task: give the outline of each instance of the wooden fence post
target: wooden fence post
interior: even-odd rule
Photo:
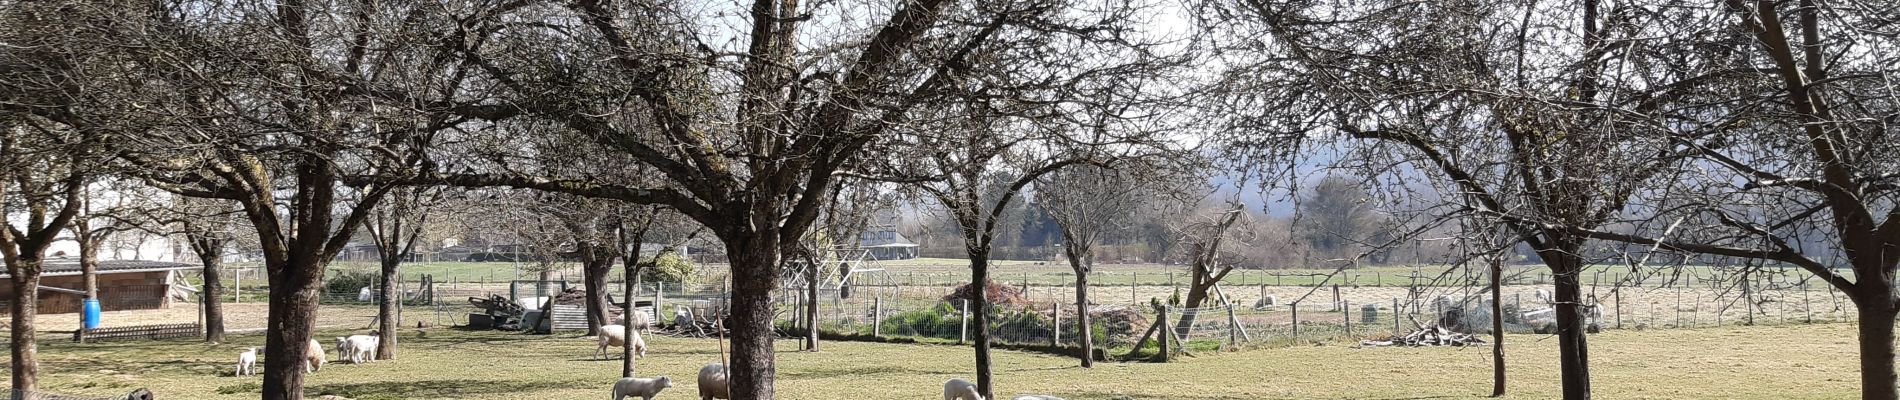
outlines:
[[[883,314],[882,305],[882,298],[874,298],[873,314],[874,315],[871,321],[873,328],[873,337],[881,337],[881,319]]]
[[[1298,301],[1289,304],[1291,309],[1292,319],[1292,333],[1296,346],[1300,339],[1300,329],[1301,331],[1299,316],[1299,303]]]
[[[1158,307],[1158,323],[1161,330],[1159,340],[1159,352],[1163,362],[1168,362],[1171,356],[1170,338],[1174,336],[1173,332],[1173,327],[1168,322],[1166,306]]]
[[[1399,315],[1400,310],[1399,305],[1399,301],[1396,297],[1392,299],[1393,304],[1392,309],[1393,327],[1394,331],[1393,332],[1394,336],[1401,336],[1402,334]],[[1501,316],[1494,315],[1493,318],[1501,318]],[[1493,301],[1497,301],[1497,299],[1493,299]]]
[[[1344,327],[1346,335],[1349,338],[1353,337],[1352,332],[1350,301],[1349,300],[1341,302],[1342,308],[1341,308],[1344,318]]]

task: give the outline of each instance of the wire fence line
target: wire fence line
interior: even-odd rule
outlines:
[[[1098,347],[1115,348],[1131,345],[1160,318],[1153,304],[1169,304],[1170,328],[1192,349],[1255,347],[1400,335],[1422,326],[1455,323],[1472,330],[1488,331],[1491,299],[1478,277],[1439,275],[1418,267],[1419,274],[1397,274],[1390,270],[1342,274],[1316,282],[1339,282],[1325,285],[1282,284],[1294,274],[1273,275],[1263,271],[1238,271],[1221,284],[1225,297],[1213,296],[1199,307],[1189,308],[1169,300],[1186,297],[1186,279],[1170,280],[1168,274],[1128,273],[1122,281],[1091,278],[1090,294],[1091,336]],[[1585,302],[1599,307],[1591,323],[1604,329],[1696,328],[1742,324],[1804,323],[1853,320],[1854,304],[1829,286],[1788,271],[1763,270],[1751,274],[1727,275],[1707,271],[1639,276],[1592,275],[1585,279]],[[967,283],[928,273],[863,274],[842,288],[834,284],[820,288],[817,317],[821,330],[835,333],[949,342],[969,340],[973,323],[966,304],[951,297],[958,286]],[[1073,346],[1081,336],[1075,324],[1075,291],[1072,274],[1049,273],[1047,277],[995,281],[1012,287],[1021,297],[992,305],[992,337],[1001,342],[1028,345]],[[425,288],[421,274],[402,274],[398,280],[404,321],[423,320],[435,325],[465,324],[469,314],[482,312],[467,299],[499,296],[533,305],[581,283],[559,279],[545,284],[532,279],[431,280]],[[730,288],[718,277],[701,277],[705,283],[645,282],[635,289],[634,301],[657,305],[655,314],[666,324],[683,314],[706,320],[722,314]],[[1511,276],[1501,295],[1507,331],[1538,332],[1539,322],[1525,318],[1551,306],[1536,293],[1547,286],[1548,278],[1526,269]],[[796,334],[808,310],[804,288],[782,285],[774,295],[781,332]],[[382,304],[373,281],[353,286],[328,285],[320,297],[324,305],[372,306]],[[622,282],[611,282],[604,288],[615,304],[626,300]],[[226,291],[240,301],[257,301]],[[250,296],[262,295],[253,285]],[[1355,279],[1369,284],[1354,286]]]

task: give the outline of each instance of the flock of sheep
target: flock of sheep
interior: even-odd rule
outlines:
[[[625,325],[603,325],[597,338],[597,347],[591,356],[597,359],[611,358],[610,348],[632,346],[636,358],[645,357],[648,347],[639,330],[634,330],[631,337],[625,336]],[[620,377],[611,388],[611,400],[623,400],[629,397],[638,397],[644,400],[651,400],[664,390],[673,386],[668,376],[656,376],[651,378]],[[335,348],[339,361],[346,359],[355,364],[375,361],[374,351],[380,343],[380,335],[370,334],[337,337]],[[697,384],[700,400],[730,399],[726,369],[720,362],[704,365],[698,372]],[[944,383],[943,400],[984,400],[974,384],[962,379],[951,379]],[[306,372],[318,372],[327,361],[327,352],[317,340],[311,339],[306,352]],[[250,347],[239,353],[235,376],[256,375],[255,365],[258,357],[259,347]],[[1018,395],[1012,400],[1062,400],[1057,397],[1038,395]],[[645,326],[643,318],[635,318],[635,327]]]
[[[373,334],[368,335],[354,335],[346,337],[336,337],[337,343],[338,361],[348,359],[353,363],[358,364],[375,360],[374,352],[380,342],[380,336]],[[318,340],[310,339],[305,354],[306,372],[313,373],[319,371],[327,361],[326,351]],[[250,347],[239,353],[234,376],[256,375],[255,365],[257,361],[259,347]]]

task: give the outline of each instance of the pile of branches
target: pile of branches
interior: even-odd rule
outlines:
[[[688,314],[678,314],[670,321],[664,321],[655,328],[653,332],[676,337],[711,338],[730,337],[730,332],[724,328],[728,325],[723,322],[717,322],[711,318]]]
[[[1023,294],[1022,290],[1014,286],[988,281],[986,287],[986,297],[991,305],[1026,305],[1030,303]],[[972,288],[970,284],[965,284],[958,287],[949,295],[942,299],[958,307],[962,307],[958,300],[976,300],[972,293]]]
[[[1361,342],[1361,346],[1368,347],[1401,346],[1411,347],[1430,346],[1453,346],[1460,347],[1486,344],[1486,342],[1476,335],[1448,330],[1440,326],[1435,325],[1430,327],[1422,328],[1411,333],[1399,336],[1394,336],[1385,340],[1367,340]]]

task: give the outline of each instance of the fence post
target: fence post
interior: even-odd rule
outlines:
[[[1229,346],[1231,349],[1238,350],[1238,334],[1239,324],[1235,314],[1234,308],[1231,303],[1226,307],[1229,321]]]
[[[1051,347],[1060,346],[1060,331],[1062,327],[1061,310],[1060,303],[1052,301],[1052,313],[1054,323],[1052,327],[1053,334],[1051,343]]]
[[[1802,289],[1805,318],[1804,323],[1812,323],[1812,313],[1811,304],[1809,301],[1809,293],[1808,286],[1805,282],[1800,285]]]
[[[961,311],[961,319],[959,344],[963,344],[967,342],[968,338],[969,303],[968,299],[961,299],[962,307],[960,307]]]
[[[1615,323],[1615,329],[1623,329],[1623,325],[1621,321],[1621,313],[1622,293],[1619,287],[1618,289],[1613,289],[1614,300],[1616,304],[1613,312]]]
[[[1401,336],[1402,334],[1400,323],[1400,312],[1399,301],[1396,297],[1392,299],[1393,306],[1392,310],[1393,326],[1394,331],[1393,332],[1394,336]],[[1494,314],[1493,318],[1500,318],[1502,317]],[[1496,302],[1496,299],[1492,300]]]
[[[1166,306],[1162,306],[1158,308],[1158,322],[1162,331],[1157,333],[1161,336],[1158,338],[1160,342],[1159,348],[1163,363],[1169,361],[1171,354],[1170,339],[1174,334],[1173,327],[1168,322]]]
[[[234,273],[234,279],[233,298],[232,303],[239,303],[241,298],[242,282],[242,268],[233,269]]]
[[[1292,332],[1295,344],[1297,345],[1300,339],[1300,329],[1301,331],[1299,316],[1299,302],[1290,303],[1290,305],[1292,316]]]
[[[1353,336],[1352,331],[1350,305],[1350,301],[1341,301],[1342,308],[1341,308],[1344,318],[1344,327],[1347,338],[1349,339]]]
[[[881,318],[883,313],[882,310],[882,298],[874,298],[873,314],[874,315],[871,321],[873,328],[873,337],[881,337]]]
[[[1139,273],[1137,272],[1132,274],[1132,279],[1130,287],[1131,299],[1131,305],[1138,305],[1139,303],[1137,295],[1137,289],[1139,285]]]
[[[655,282],[656,288],[653,299],[654,321],[651,321],[661,326],[660,321],[663,317],[661,313],[662,307],[664,282]]]

